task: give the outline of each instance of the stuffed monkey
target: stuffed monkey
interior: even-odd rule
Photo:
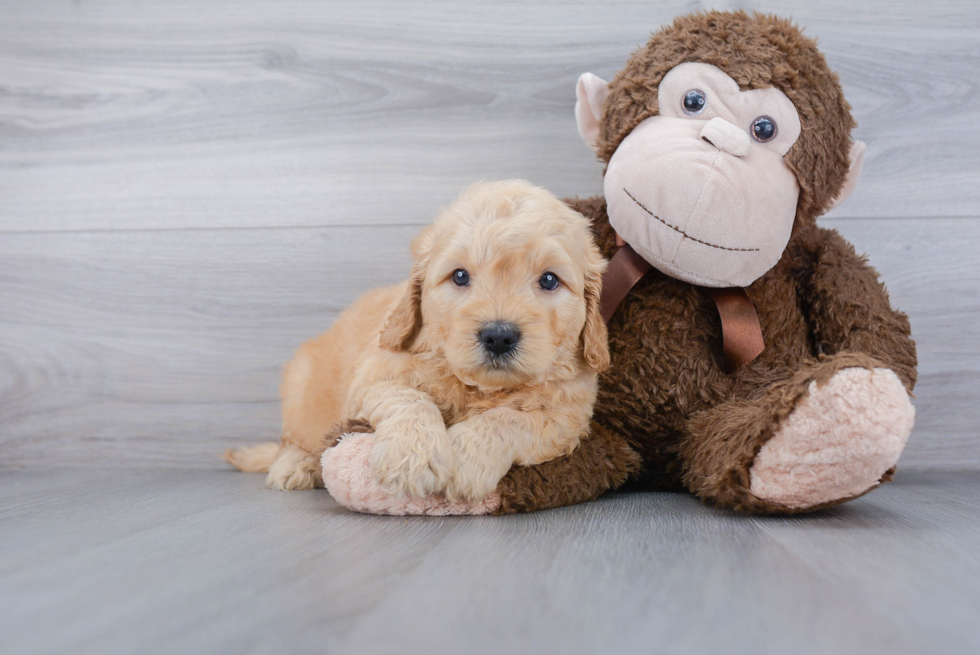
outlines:
[[[608,319],[611,367],[602,377],[590,436],[572,454],[537,466],[512,468],[490,500],[470,507],[471,513],[531,511],[586,501],[625,485],[655,489],[685,488],[709,504],[748,512],[790,514],[831,506],[862,495],[890,477],[912,429],[915,413],[909,397],[916,379],[916,352],[906,315],[893,310],[877,274],[837,232],[816,226],[816,218],[846,197],[854,187],[863,162],[864,144],[849,137],[854,124],[838,80],[813,42],[788,20],[757,14],[712,12],[686,15],[654,34],[609,84],[587,72],[578,81],[576,114],[580,135],[605,164],[604,196],[567,202],[590,219],[604,255],[611,259],[603,300]],[[329,449],[324,459],[326,484],[350,506],[365,508],[335,466]],[[441,513],[436,499],[427,510],[412,513]]]

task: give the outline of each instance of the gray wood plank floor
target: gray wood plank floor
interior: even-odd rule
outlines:
[[[976,621],[980,605],[980,473],[912,473],[846,506],[800,518],[751,518],[709,509],[684,494],[645,493],[615,494],[589,504],[526,516],[463,518],[370,517],[343,511],[324,491],[284,493],[262,489],[262,476],[216,471],[79,469],[0,472],[0,651],[7,653],[324,653],[552,653],[644,652],[649,653],[965,653],[980,650]]]

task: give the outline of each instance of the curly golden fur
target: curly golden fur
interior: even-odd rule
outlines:
[[[327,333],[301,347],[285,372],[282,389],[283,431],[281,447],[260,446],[231,450],[225,457],[241,470],[269,470],[268,485],[280,489],[310,488],[322,484],[316,462],[327,444],[326,436],[334,424],[348,420],[368,422],[375,430],[372,473],[388,492],[416,495],[443,492],[450,498],[479,499],[491,492],[513,464],[534,465],[572,452],[587,433],[597,390],[597,374],[609,366],[605,324],[598,313],[604,261],[593,241],[587,220],[547,192],[520,181],[474,184],[412,243],[414,262],[408,282],[367,293],[342,315]],[[501,322],[516,326],[520,336],[512,356],[505,359],[492,356],[477,337],[486,325]],[[548,271],[561,280],[555,290],[543,289],[537,282]],[[452,277],[459,268],[468,272],[469,284],[457,285]]]

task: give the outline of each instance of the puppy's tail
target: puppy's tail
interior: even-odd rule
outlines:
[[[280,444],[276,442],[267,442],[255,446],[234,448],[226,450],[222,458],[243,472],[268,472],[271,466],[276,460],[280,452]]]

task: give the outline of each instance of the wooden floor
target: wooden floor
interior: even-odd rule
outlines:
[[[980,653],[980,473],[912,473],[849,505],[802,518],[750,518],[713,510],[682,494],[638,493],[612,495],[594,503],[526,516],[463,518],[372,517],[345,512],[324,492],[276,492],[263,489],[261,476],[217,471],[64,470],[0,472],[0,652],[9,653],[592,653],[606,652],[799,654],[856,653]]]

